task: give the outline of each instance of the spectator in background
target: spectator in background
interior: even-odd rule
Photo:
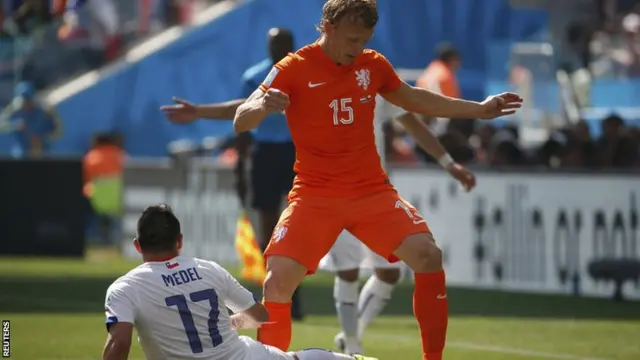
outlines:
[[[96,134],[91,148],[83,158],[84,184],[84,193],[91,205],[94,215],[94,224],[97,224],[99,243],[113,246],[119,244],[120,227],[123,210],[123,170],[125,158],[125,153],[122,147],[122,140],[119,135],[111,133]]]
[[[11,16],[18,30],[22,34],[28,34],[32,32],[43,25],[47,24],[52,21],[52,16],[50,0],[25,0],[18,2],[14,1],[11,5],[12,11]]]
[[[632,11],[623,18],[622,25],[625,34],[627,48],[630,56],[629,62],[629,70],[628,75],[632,77],[640,77],[640,4],[636,4]]]
[[[461,98],[459,87],[455,72],[461,67],[461,57],[459,52],[450,44],[444,43],[437,47],[437,58],[431,62],[417,80],[416,85],[434,92],[455,98]],[[473,134],[474,128],[474,122],[469,120],[455,119],[436,118],[434,119],[425,119],[433,133],[437,136],[442,144],[455,161],[463,164],[467,163],[473,159],[473,150],[469,147],[468,142],[469,137]],[[416,145],[415,150],[420,158],[427,162],[436,162],[431,157]]]
[[[596,142],[597,156],[597,165],[604,168],[624,168],[633,166],[636,163],[638,154],[637,143],[629,130],[625,128],[623,119],[617,115],[613,114],[603,120],[601,125],[602,129],[602,137]]]
[[[596,147],[594,142],[591,137],[589,126],[586,121],[582,120],[567,130],[568,136],[567,150],[562,160],[562,167],[581,168],[593,168],[596,164]]]
[[[27,156],[41,156],[47,152],[53,140],[57,138],[61,132],[62,125],[60,120],[55,111],[40,104],[35,98],[35,90],[32,84],[28,82],[20,82],[15,89],[15,96],[12,102],[0,115],[0,126],[14,134],[14,146],[12,151],[14,156],[18,157]]]
[[[91,48],[100,49],[99,52],[103,53],[104,61],[109,62],[115,60],[119,53],[121,45],[120,28],[120,17],[117,5],[113,0],[57,0],[56,11],[62,11],[63,17],[63,22],[59,30],[59,38],[64,41],[73,41],[87,37]],[[94,66],[99,66],[99,63],[95,63]]]
[[[497,132],[497,130],[495,126],[491,124],[484,124],[478,128],[474,135],[472,135],[470,139],[470,143],[474,150],[476,163],[485,165],[489,163],[489,158],[491,141]]]
[[[396,125],[394,119],[390,119],[382,124],[382,130],[384,137],[384,148],[386,161],[392,164],[413,164],[417,163],[418,159],[412,145],[407,141],[405,132]]]
[[[461,58],[459,53],[451,44],[446,43],[438,45],[437,51],[437,58],[431,62],[419,77],[416,82],[416,86],[450,97],[457,98],[461,97],[459,86],[455,73],[461,67]],[[430,127],[436,136],[440,136],[447,132],[449,119],[437,118],[439,119],[429,119]],[[473,122],[469,122],[473,127]]]
[[[518,135],[516,127],[508,127],[498,130],[491,140],[489,151],[488,162],[490,166],[503,167],[507,166],[511,167],[528,165],[528,161],[524,153],[520,148],[518,144]]]

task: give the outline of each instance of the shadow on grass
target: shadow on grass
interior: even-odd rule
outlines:
[[[448,293],[450,304],[450,312],[452,316],[488,316],[511,317],[629,320],[640,320],[640,302],[614,302],[610,300],[560,296],[538,295],[454,288],[450,288]],[[102,313],[105,291],[115,278],[111,277],[16,277],[0,277],[0,313]],[[305,281],[302,291],[304,311],[310,315],[334,315],[333,285],[329,277],[322,280]],[[413,289],[411,284],[401,284],[395,290],[393,299],[388,304],[384,314],[412,315],[412,293]],[[260,299],[261,291],[256,285],[245,284]]]

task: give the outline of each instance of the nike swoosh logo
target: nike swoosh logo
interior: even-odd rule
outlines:
[[[413,224],[417,225],[422,223],[426,223],[426,220],[422,219],[423,220],[419,220],[413,219]]]
[[[441,299],[440,300],[448,298],[447,297],[447,295],[445,294],[438,294],[437,297],[437,299]]]
[[[308,84],[309,88],[314,88],[325,84],[325,82],[319,83],[315,83],[309,82]]]

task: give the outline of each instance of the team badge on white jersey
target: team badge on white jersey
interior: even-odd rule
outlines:
[[[370,84],[370,71],[367,69],[361,69],[355,71],[356,79],[358,83],[358,86],[362,87],[365,90],[367,90]]]

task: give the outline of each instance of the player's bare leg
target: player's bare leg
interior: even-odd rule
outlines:
[[[359,268],[339,271],[335,274],[334,283],[334,297],[337,315],[343,331],[336,336],[335,341],[339,350],[346,354],[359,354],[363,352],[358,334],[358,312],[357,308],[358,302],[359,282],[358,284],[359,274]]]
[[[279,211],[274,211],[260,210],[259,213],[260,230],[261,240],[261,250],[264,252],[266,248],[279,219],[280,215]],[[302,307],[300,300],[299,290],[297,287],[292,296],[292,318],[296,320],[302,320],[303,317],[302,312]]]
[[[395,286],[399,280],[401,275],[399,268],[377,268],[365,284],[360,293],[358,304],[358,339],[362,340],[365,331],[369,324],[381,313],[388,302],[391,298],[392,293]]]
[[[442,265],[442,253],[429,233],[417,233],[405,238],[394,254],[412,268],[415,274],[415,284],[413,304],[414,310],[420,329],[423,353],[423,360],[441,360],[445,344],[448,321],[448,303],[445,280],[445,275]]]
[[[287,257],[276,255],[267,258],[267,273],[263,287],[264,304],[269,313],[269,323],[262,325],[258,331],[258,341],[264,344],[273,346],[286,352],[290,344],[292,332],[291,315],[291,298],[295,290],[302,281],[308,270],[297,261]]]

